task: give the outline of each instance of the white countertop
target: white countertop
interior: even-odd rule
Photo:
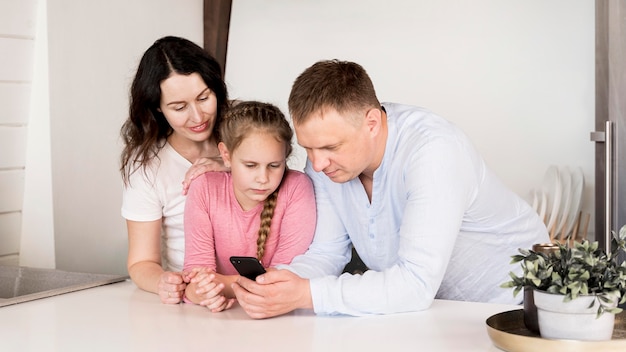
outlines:
[[[248,352],[271,351],[383,351],[388,350],[419,351],[499,351],[488,338],[485,321],[488,317],[497,313],[522,308],[517,306],[436,300],[430,309],[422,312],[362,317],[332,316],[316,316],[310,311],[301,311],[265,320],[251,320],[239,306],[220,313],[211,313],[202,307],[189,304],[169,305],[161,304],[157,296],[140,290],[130,281],[118,283],[0,308],[0,351],[173,351],[209,351]]]

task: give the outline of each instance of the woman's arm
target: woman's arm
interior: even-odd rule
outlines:
[[[128,251],[127,268],[130,276],[134,283],[140,288],[149,292],[156,293],[160,296],[162,303],[168,303],[175,304],[181,301],[186,286],[181,273],[168,272],[164,271],[161,265],[161,220],[143,222],[127,220],[128,238]]]

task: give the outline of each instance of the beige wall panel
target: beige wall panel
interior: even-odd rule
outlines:
[[[0,126],[0,169],[13,168],[22,168],[25,166],[26,146],[26,127]]]
[[[24,178],[24,170],[9,170],[7,171],[0,171],[0,213],[19,211],[22,209],[23,200]]]
[[[0,256],[10,255],[11,254],[17,254],[19,251],[21,227],[21,212],[15,212],[11,213],[0,214]]]
[[[10,265],[17,266],[19,263],[19,255],[15,254],[11,254],[13,255],[1,256],[0,257],[0,265]]]
[[[0,109],[0,125],[6,124],[15,125],[26,125],[28,121],[29,107],[30,102],[29,102],[31,91],[31,84],[24,83],[0,82],[0,105],[3,109]]]
[[[2,58],[2,63],[0,66],[0,81],[24,81],[28,82],[32,80],[33,66],[33,57],[34,41],[27,39],[5,38],[0,37],[0,58]]]
[[[5,36],[34,37],[35,33],[36,15],[36,10],[37,0],[0,0],[0,35]]]

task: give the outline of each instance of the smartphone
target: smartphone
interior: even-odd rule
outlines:
[[[266,271],[258,259],[254,257],[236,256],[231,256],[230,261],[240,275],[254,281],[258,275],[265,273]]]

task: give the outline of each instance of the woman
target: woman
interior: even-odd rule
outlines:
[[[218,124],[227,106],[227,91],[219,65],[216,60],[200,47],[186,39],[168,36],[157,40],[143,55],[131,87],[129,117],[122,127],[121,134],[125,145],[121,158],[121,171],[124,183],[122,215],[127,221],[129,244],[127,267],[130,276],[137,286],[146,291],[157,293],[163,303],[179,303],[182,299],[186,284],[181,273],[184,257],[183,213],[185,204],[182,182],[188,169],[201,158],[214,170],[225,170],[220,158],[214,127]]]

